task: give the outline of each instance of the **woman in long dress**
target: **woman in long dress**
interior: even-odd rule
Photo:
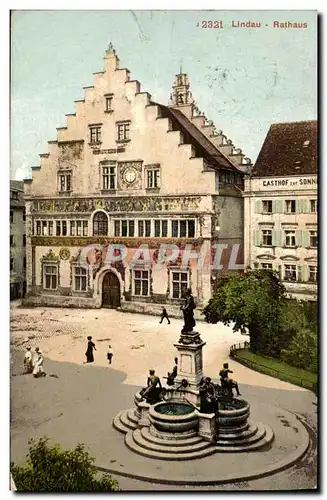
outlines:
[[[95,345],[92,341],[92,336],[88,336],[87,338],[88,342],[86,353],[85,353],[87,361],[85,362],[90,363],[94,362],[93,348],[95,350],[96,350]]]

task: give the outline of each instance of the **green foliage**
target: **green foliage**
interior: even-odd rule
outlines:
[[[250,347],[253,352],[264,352],[272,356],[279,355],[279,347],[278,336],[280,331],[279,324],[281,312],[285,300],[285,289],[275,272],[263,270],[251,270],[241,275],[234,273],[223,273],[217,281],[215,292],[203,312],[207,322],[214,323],[220,321],[227,325],[234,323],[233,329],[242,333],[249,331],[250,339]]]
[[[283,349],[281,352],[281,359],[290,364],[298,368],[306,369],[314,373],[317,373],[318,367],[318,338],[317,333],[306,328],[297,332],[287,349]]]
[[[11,463],[11,472],[18,492],[106,492],[119,490],[118,483],[105,473],[100,479],[96,479],[97,470],[94,466],[94,459],[90,457],[83,444],[78,444],[74,450],[62,450],[58,444],[50,445],[47,438],[42,438],[37,441],[33,439],[29,441],[29,452],[27,456],[27,460],[23,467]]]

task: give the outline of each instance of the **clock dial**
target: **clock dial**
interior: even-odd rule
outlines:
[[[125,172],[124,177],[126,182],[129,183],[133,183],[135,181],[136,177],[136,170],[134,169],[127,169]]]

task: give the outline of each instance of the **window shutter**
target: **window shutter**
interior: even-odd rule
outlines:
[[[260,231],[258,230],[256,231],[254,231],[254,246],[260,246]]]
[[[302,280],[303,282],[302,267],[304,266],[298,265],[297,268],[297,281],[301,282]]]
[[[308,248],[310,245],[310,240],[309,231],[302,231],[302,246],[306,248]]]
[[[296,199],[295,206],[296,213],[302,213],[303,207],[302,201],[304,200],[300,199]]]
[[[295,233],[296,242],[296,246],[301,247],[302,245],[302,235],[303,231],[297,230]]]
[[[279,199],[276,199],[274,204],[275,204],[275,209],[274,207],[273,212],[278,213],[282,213],[283,211],[283,200]]]
[[[300,267],[302,267],[302,280],[303,282],[307,282],[309,277],[309,267],[308,265],[304,265]]]
[[[262,206],[262,202],[260,200],[256,200],[255,203],[255,213],[262,213],[262,209],[261,211]]]
[[[282,245],[282,240],[283,232],[280,230],[273,230],[272,233],[272,245],[276,247],[281,247]]]
[[[275,264],[274,267],[275,270],[278,274],[280,279],[282,279],[282,266],[278,264]]]
[[[309,213],[310,211],[310,201],[307,199],[303,199],[302,202],[303,206],[302,207],[302,213]]]
[[[277,211],[276,205],[277,201],[278,200],[272,200],[272,213],[276,213]]]

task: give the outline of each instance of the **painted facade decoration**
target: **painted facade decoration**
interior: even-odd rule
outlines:
[[[85,307],[120,307],[131,310],[150,310],[165,304],[178,307],[186,287],[190,287],[200,308],[210,298],[214,275],[210,263],[216,245],[222,246],[218,270],[226,268],[231,260],[243,267],[243,197],[244,175],[251,162],[199,111],[191,94],[187,74],[176,75],[170,104],[166,106],[153,102],[149,93],[141,91],[140,82],[131,79],[129,70],[120,68],[117,56],[111,44],[105,54],[104,70],[94,75],[94,86],[85,88],[85,98],[75,102],[77,112],[67,115],[67,125],[57,129],[57,139],[49,141],[49,152],[40,155],[40,166],[32,168],[33,178],[24,182],[27,219],[27,303]],[[123,245],[124,258],[117,258],[117,245]],[[160,266],[162,245],[168,249]],[[169,244],[176,253],[174,259],[169,258]],[[199,265],[199,255],[207,265]],[[142,247],[147,257],[142,257]]]

